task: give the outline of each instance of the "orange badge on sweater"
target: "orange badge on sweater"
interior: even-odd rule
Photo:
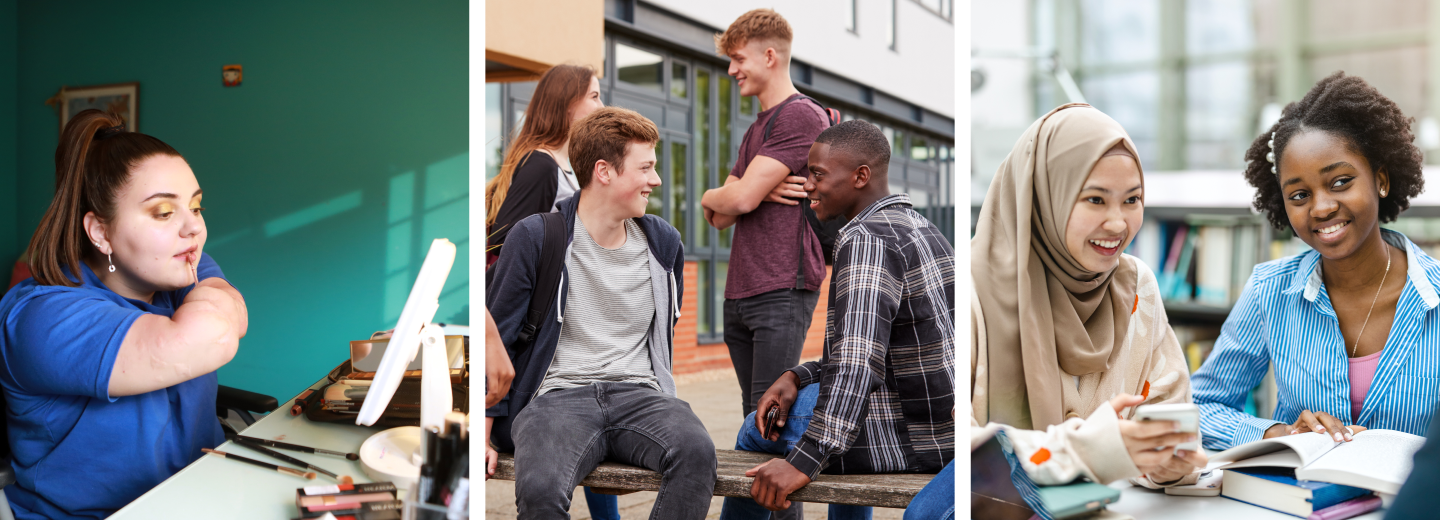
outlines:
[[[1051,452],[1046,448],[1042,447],[1028,459],[1034,464],[1039,465],[1047,461],[1051,458]]]
[[[1144,383],[1141,396],[1146,399],[1148,399],[1148,395],[1150,388],[1150,383],[1147,379]]]
[[[1133,303],[1132,308],[1132,314],[1134,314],[1138,309],[1138,293],[1135,297],[1134,305]]]

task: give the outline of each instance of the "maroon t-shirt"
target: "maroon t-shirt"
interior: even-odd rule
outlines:
[[[740,299],[780,289],[794,289],[800,266],[801,232],[804,243],[805,289],[818,291],[824,275],[824,262],[818,238],[804,218],[802,207],[763,201],[754,211],[738,217],[735,226],[724,298]],[[828,125],[828,119],[821,108],[809,100],[797,99],[785,105],[768,138],[762,143],[765,128],[770,118],[776,117],[776,106],[759,113],[755,122],[747,129],[739,149],[739,159],[730,174],[742,179],[748,166],[757,155],[769,157],[783,163],[793,175],[808,177],[808,153],[816,138]]]

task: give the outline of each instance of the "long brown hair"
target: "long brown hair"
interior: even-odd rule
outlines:
[[[71,287],[80,285],[63,274],[62,267],[67,267],[76,280],[81,279],[79,263],[86,254],[99,252],[90,243],[84,228],[84,216],[91,211],[104,223],[114,218],[116,193],[128,182],[132,168],[147,158],[157,155],[181,156],[175,149],[151,136],[125,131],[123,119],[116,115],[89,108],[77,114],[65,126],[56,150],[56,186],[54,198],[41,220],[28,248],[31,271],[36,282],[42,285],[61,285]]]
[[[487,183],[485,195],[487,213],[486,228],[494,224],[512,182],[515,170],[526,155],[540,147],[557,147],[567,141],[571,126],[569,107],[588,93],[591,79],[596,76],[594,67],[562,64],[547,70],[537,84],[534,95],[526,108],[523,124],[505,155],[498,175]]]

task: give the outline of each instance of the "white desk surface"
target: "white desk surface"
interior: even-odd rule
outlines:
[[[298,518],[300,514],[295,504],[295,489],[306,486],[335,484],[334,480],[321,474],[313,481],[235,461],[207,455],[186,467],[109,518],[117,520],[138,519],[147,520],[205,518],[209,520],[274,520]],[[352,424],[312,422],[303,415],[291,417],[288,412],[295,396],[290,396],[277,410],[258,420],[243,431],[243,435],[356,454],[364,440],[384,429],[363,427]],[[358,483],[374,482],[363,471],[359,462],[336,457],[275,449],[276,451],[310,463],[342,476],[349,475]],[[228,441],[217,448],[222,451],[285,466],[292,466]],[[309,388],[319,388],[323,379]]]
[[[1122,495],[1118,502],[1108,506],[1109,510],[1130,515],[1137,520],[1161,519],[1175,520],[1295,520],[1299,517],[1289,515],[1219,496],[1207,497],[1170,496],[1159,490],[1151,490],[1132,486],[1122,481],[1110,486],[1120,490]],[[1384,513],[1383,508],[1354,518],[1358,520],[1382,520]]]

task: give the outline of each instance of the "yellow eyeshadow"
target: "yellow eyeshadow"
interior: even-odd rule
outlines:
[[[166,202],[162,202],[156,206],[154,211],[158,214],[170,213],[175,211],[175,207],[173,204]]]

